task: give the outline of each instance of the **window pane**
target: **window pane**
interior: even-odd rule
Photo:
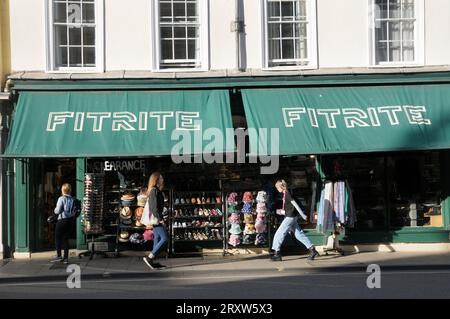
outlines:
[[[276,38],[280,38],[280,24],[276,23],[277,24],[269,24],[269,38],[271,39]]]
[[[188,27],[187,29],[188,33],[188,37],[190,38],[194,38],[198,37],[198,28],[196,27]]]
[[[171,26],[169,27],[161,27],[160,30],[161,34],[161,38],[169,38],[169,39],[173,37],[172,31],[172,27]]]
[[[174,47],[175,55],[175,59],[186,59],[186,41],[184,40],[174,40]]]
[[[58,67],[68,67],[67,54],[67,48],[65,47],[56,47],[55,52],[55,66]]]
[[[269,2],[268,5],[268,15],[269,19],[271,19],[275,18],[275,20],[278,20],[280,17],[280,6],[279,2]]]
[[[401,41],[400,40],[400,22],[390,22],[389,25],[389,40]]]
[[[196,41],[194,40],[188,40],[188,59],[196,59],[197,54]]]
[[[68,23],[81,23],[81,8],[80,4],[70,3],[68,6]]]
[[[173,59],[172,48],[172,41],[170,40],[163,40],[162,43],[161,52],[161,56],[163,60]]]
[[[185,21],[186,19],[185,4],[183,3],[175,3],[173,4],[174,16],[174,21]]]
[[[377,19],[383,19],[387,18],[387,0],[376,0],[375,5],[375,12],[374,17]]]
[[[399,41],[392,41],[394,42],[389,42],[389,61],[392,62],[397,62],[402,61],[401,56],[401,42]]]
[[[79,47],[70,47],[69,50],[69,56],[70,54],[69,61],[69,66],[72,67],[81,67],[81,48]]]
[[[303,40],[296,40],[296,58],[299,59],[306,59],[308,58],[307,49],[307,40],[305,39]]]
[[[162,3],[161,1],[160,6],[160,16],[161,18],[166,17],[172,18],[172,14],[171,3]]]
[[[293,24],[289,23],[286,23],[282,24],[282,37],[286,38],[287,37],[292,37],[294,36],[293,31]]]
[[[95,67],[95,47],[85,47],[84,50],[83,54],[84,60],[84,66],[89,67]]]
[[[54,22],[59,23],[66,23],[66,14],[67,10],[66,7],[66,3],[54,3],[53,9],[54,11],[53,16],[54,14]]]
[[[187,15],[190,17],[196,17],[197,15],[197,7],[196,3],[188,3],[187,6]]]
[[[282,43],[282,58],[285,59],[293,59],[294,57],[294,41],[292,40],[283,40]]]
[[[282,15],[284,20],[292,20],[292,18],[294,15],[293,7],[293,3],[290,1],[283,1],[281,4],[281,9]]]
[[[414,22],[403,22],[402,27],[402,37],[403,41],[407,40],[409,41],[414,40]]]
[[[67,45],[67,26],[63,25],[65,26],[56,25],[58,26],[55,26],[55,45],[58,46],[63,45]]]
[[[412,62],[415,60],[414,47],[414,41],[407,41],[403,42],[403,61],[408,62]]]
[[[401,17],[400,10],[400,0],[390,0],[389,3],[389,18],[399,18]]]
[[[295,25],[295,32],[294,36],[298,38],[303,38],[307,37],[307,24],[305,23],[299,23]]]
[[[414,18],[414,0],[403,0],[402,15],[403,18]]]
[[[83,23],[95,23],[95,9],[94,4],[89,4],[83,3]]]
[[[280,45],[280,41],[278,40],[270,40],[269,43],[269,58],[270,60],[279,59],[281,58]]]
[[[387,27],[388,23],[386,22],[381,22],[377,28],[375,30],[375,34],[376,40],[377,42],[385,40],[387,40]]]
[[[385,62],[387,61],[387,43],[385,42],[379,42],[377,43],[376,54],[376,63]]]
[[[299,17],[305,19],[307,15],[306,6],[306,0],[302,0],[298,1],[298,13]]]
[[[69,27],[69,44],[72,45],[81,45],[81,28],[79,27]]]
[[[175,27],[174,30],[174,38],[186,38],[186,29],[183,25],[183,27]]]
[[[83,44],[86,45],[95,45],[95,27],[83,27]]]

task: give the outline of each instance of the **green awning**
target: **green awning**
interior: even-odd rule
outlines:
[[[252,154],[277,154],[284,155],[391,151],[426,150],[450,148],[450,84],[430,85],[363,86],[322,88],[249,89],[242,90],[242,92],[250,139],[250,149]]]
[[[232,132],[232,119],[230,109],[229,94],[227,90],[210,90],[206,91],[108,91],[86,92],[24,92],[20,94],[5,155],[13,157],[87,157],[132,156],[185,154],[199,154],[206,150],[216,153],[232,152],[235,150],[233,137],[226,139]]]

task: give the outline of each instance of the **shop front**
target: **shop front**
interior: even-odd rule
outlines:
[[[450,83],[426,83],[419,79],[410,84],[388,83],[378,78],[379,83],[327,82],[307,85],[297,82],[254,80],[247,83],[229,81],[213,84],[187,82],[180,86],[165,84],[171,90],[163,90],[152,83],[119,85],[115,83],[93,84],[88,91],[81,80],[75,87],[68,84],[52,87],[25,81],[17,83],[15,93],[18,99],[5,157],[15,164],[15,186],[7,191],[14,196],[15,221],[14,232],[15,251],[21,253],[52,249],[52,228],[45,221],[52,208],[61,184],[67,182],[77,185],[75,195],[80,198],[86,197],[85,178],[101,177],[101,214],[80,218],[72,235],[73,248],[87,249],[90,241],[105,242],[104,249],[116,252],[127,250],[148,250],[152,241],[144,239],[145,227],[139,224],[143,196],[150,173],[160,170],[165,177],[165,193],[170,241],[167,252],[172,255],[211,250],[225,254],[237,249],[268,248],[280,219],[275,213],[282,203],[273,186],[278,177],[286,180],[293,195],[310,217],[300,223],[315,245],[323,245],[333,229],[323,226],[324,215],[334,213],[337,197],[328,210],[323,205],[326,185],[342,182],[346,184],[345,207],[350,207],[348,193],[352,196],[351,222],[347,210],[340,221],[342,242],[350,244],[379,243],[448,243],[450,220],[450,131],[446,101],[450,100]],[[236,115],[245,117],[248,136],[241,147],[235,135]],[[264,227],[254,228],[258,215],[257,196],[263,190],[268,196],[260,210],[265,213]],[[269,164],[256,158],[266,155],[279,167],[274,171],[263,171]],[[91,237],[85,228],[96,220],[100,231]],[[243,216],[238,222],[229,220],[233,208]],[[254,198],[250,207],[243,198],[247,192]],[[230,205],[232,192],[237,194],[237,206]]]

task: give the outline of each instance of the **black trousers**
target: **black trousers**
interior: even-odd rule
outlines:
[[[63,219],[57,221],[55,229],[55,236],[57,256],[61,258],[61,250],[64,249],[64,254],[63,258],[68,260],[69,250],[69,237],[71,230],[71,228],[73,221],[72,219]]]

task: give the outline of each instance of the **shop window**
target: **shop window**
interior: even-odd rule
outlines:
[[[398,156],[390,157],[388,163],[388,168],[390,177],[390,204],[391,208],[390,215],[390,224],[393,228],[409,226],[411,227],[420,226],[432,226],[439,227],[443,226],[440,202],[441,200],[441,190],[439,152],[428,152],[426,153],[417,154],[406,156]]]
[[[423,8],[424,4],[422,0],[372,0],[371,10],[372,58],[372,65],[423,64],[423,48]]]
[[[265,37],[264,42],[266,47],[265,58],[265,67],[268,68],[280,67],[285,68],[313,68],[317,67],[316,54],[317,50],[316,31],[316,17],[315,0],[295,0],[291,1],[279,0],[268,0],[264,2],[265,22]]]
[[[102,71],[102,47],[103,29],[102,24],[103,0],[48,0],[48,41],[48,71]]]
[[[154,32],[153,39],[155,39],[155,55],[154,69],[158,70],[171,69],[203,69],[207,68],[208,47],[207,0],[161,0],[159,1],[153,1],[154,6],[155,18]]]

